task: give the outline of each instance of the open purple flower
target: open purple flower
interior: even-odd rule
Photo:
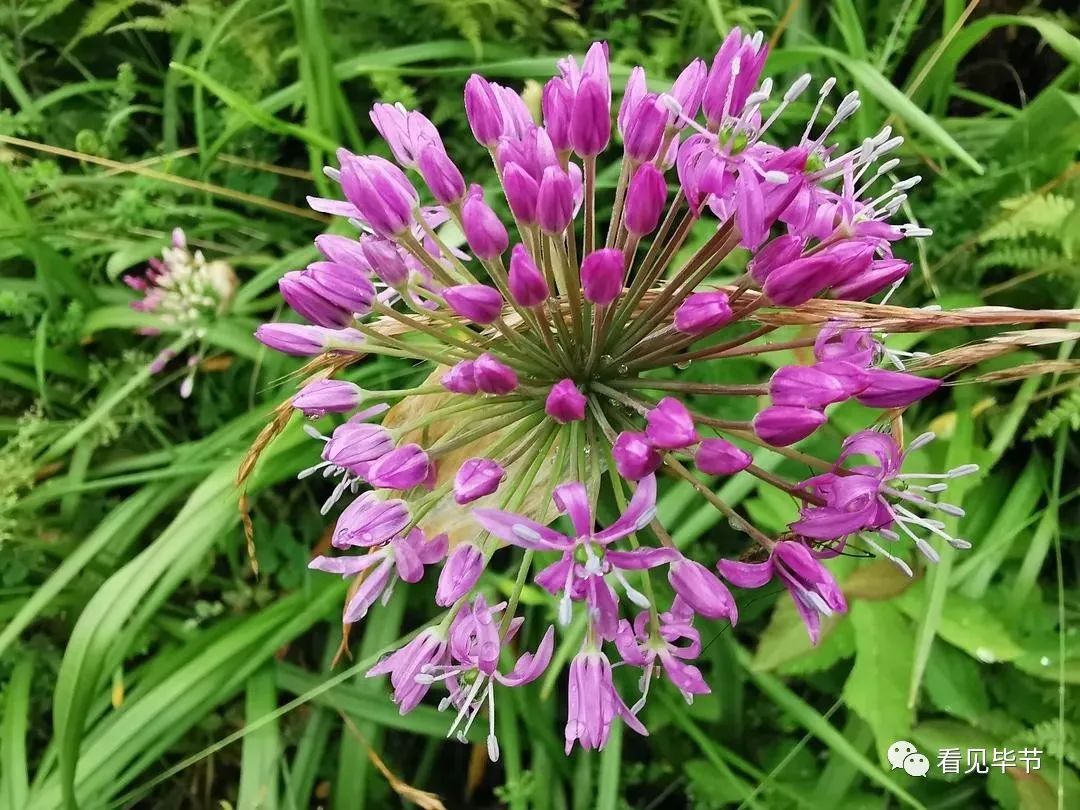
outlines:
[[[500,636],[500,629],[497,619],[506,606],[505,601],[489,607],[483,595],[478,595],[473,602],[460,610],[451,625],[449,633],[450,663],[424,665],[416,678],[422,683],[446,681],[451,693],[440,705],[440,711],[452,705],[459,710],[446,736],[456,734],[464,742],[473,722],[486,704],[488,711],[487,751],[492,762],[499,760],[499,747],[495,730],[495,686],[518,687],[534,681],[548,668],[554,647],[554,627],[548,628],[535,653],[522,653],[509,673],[503,674],[498,671],[500,653],[514,638],[524,621],[519,617],[511,621],[504,635]]]
[[[693,611],[683,600],[676,598],[670,610],[659,615],[658,632],[654,634],[649,626],[650,618],[648,612],[640,612],[633,622],[620,620],[615,643],[624,661],[643,670],[641,685],[642,697],[631,710],[636,714],[645,704],[653,677],[658,667],[690,703],[695,695],[707,694],[711,691],[699,669],[690,662],[700,656],[701,644],[699,633],[692,627]]]
[[[627,582],[623,571],[653,568],[678,558],[678,552],[668,548],[646,548],[622,551],[608,550],[608,545],[648,526],[655,514],[656,480],[650,475],[641,480],[625,512],[607,529],[594,531],[594,521],[585,486],[578,482],[560,485],[554,492],[555,505],[570,518],[575,534],[568,537],[525,516],[493,509],[475,509],[473,514],[478,523],[493,535],[511,544],[536,551],[557,551],[562,557],[537,574],[536,582],[551,593],[562,595],[559,611],[560,622],[569,623],[573,600],[587,603],[592,624],[602,638],[613,639],[617,628],[618,604],[616,593],[607,580],[608,574],[617,581],[636,604],[648,605],[647,599]]]
[[[775,544],[768,560],[761,563],[753,563],[728,560],[719,560],[717,567],[724,578],[738,587],[757,588],[769,583],[774,577],[780,580],[790,594],[814,644],[819,642],[821,617],[846,612],[847,604],[843,594],[830,573],[815,556],[806,543],[798,540],[784,540]]]
[[[577,741],[584,750],[601,750],[606,744],[614,721],[618,716],[630,728],[639,734],[648,736],[647,730],[627,707],[616,691],[612,679],[612,670],[610,662],[606,655],[594,647],[587,646],[571,661],[569,673],[568,719],[565,728],[565,750],[568,755]]]
[[[383,595],[384,605],[391,595],[395,573],[405,583],[416,583],[422,578],[425,566],[440,562],[447,554],[447,536],[443,534],[426,541],[422,530],[415,528],[406,535],[395,535],[386,544],[371,548],[367,554],[335,557],[318,556],[308,564],[311,569],[340,574],[344,577],[363,575],[360,585],[352,595],[345,608],[342,619],[343,623],[352,623],[364,618],[371,606]]]

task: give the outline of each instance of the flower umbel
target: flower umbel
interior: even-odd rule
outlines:
[[[195,374],[207,351],[203,342],[210,324],[229,309],[238,283],[232,268],[223,261],[207,261],[201,251],[190,252],[184,231],[177,227],[172,233],[171,246],[163,249],[161,259],[151,258],[146,272],[141,275],[124,275],[124,283],[144,296],[131,304],[132,309],[154,315],[160,322],[161,326],[150,326],[139,329],[143,334],[156,335],[164,331],[178,333],[185,344],[196,346],[186,361],[186,372],[180,386],[181,397],[186,398],[192,393]],[[168,348],[161,351],[151,363],[150,373],[160,373],[177,354],[176,349]]]
[[[346,622],[360,617],[394,577],[413,583],[445,557],[434,600],[448,609],[441,620],[368,673],[389,673],[398,707],[407,712],[435,685],[450,689],[441,707],[459,710],[449,730],[466,739],[479,712],[488,711],[488,751],[496,759],[495,692],[536,679],[552,659],[553,628],[502,675],[499,665],[527,632],[515,611],[535,561],[543,564],[533,581],[557,599],[553,615],[563,627],[582,614],[586,638],[569,667],[566,747],[603,748],[616,717],[644,735],[639,715],[653,679],[666,676],[687,699],[710,690],[695,660],[702,646],[694,620],[736,622],[738,609],[727,584],[751,589],[778,578],[790,593],[816,642],[822,616],[845,611],[844,598],[825,563],[855,537],[910,571],[903,548],[888,552],[873,537],[895,544],[903,531],[928,560],[936,558],[926,533],[962,547],[929,512],[959,513],[933,498],[963,467],[925,485],[899,472],[904,453],[893,437],[871,430],[852,435],[835,464],[792,448],[829,422],[829,411],[851,400],[890,416],[934,392],[940,381],[880,366],[895,359],[877,336],[837,319],[814,334],[781,335],[762,315],[805,307],[815,297],[861,301],[899,285],[910,266],[892,253],[897,241],[930,234],[917,224],[892,222],[918,178],[893,181],[900,143],[888,127],[846,152],[836,144],[837,129],[859,106],[855,92],[834,102],[832,78],[818,87],[812,113],[796,143],[775,143],[776,122],[813,81],[800,75],[780,96],[761,74],[768,51],[762,37],[734,30],[708,66],[696,59],[666,93],[649,93],[642,68],[632,70],[616,119],[623,152],[606,228],[598,215],[597,168],[612,142],[612,93],[606,44],[594,43],[581,64],[567,56],[542,92],[543,123],[535,121],[518,93],[474,74],[465,85],[464,106],[470,129],[493,161],[503,199],[465,181],[431,121],[399,106],[377,105],[371,117],[397,162],[340,150],[328,176],[339,183],[344,200],[311,198],[314,209],[347,218],[359,231],[357,238],[323,235],[316,244],[326,259],[282,280],[282,294],[306,324],[263,325],[259,339],[286,353],[322,355],[293,404],[307,416],[354,413],[327,436],[318,470],[338,480],[325,508],[348,496],[331,541],[336,548],[365,554],[318,558],[312,567],[364,577],[346,609]],[[693,489],[751,544],[764,562],[710,560],[669,534],[657,517],[658,475]],[[781,537],[768,536],[712,490],[712,478],[747,475],[796,499],[801,515]],[[410,387],[376,392],[326,377],[379,353],[426,364],[429,374]],[[618,694],[609,653],[640,670],[641,699],[629,709]],[[518,562],[511,596],[495,604],[486,570],[509,554]],[[731,358],[766,357],[769,374],[756,382],[727,382]],[[657,593],[652,569],[664,566],[675,598]],[[446,243],[444,222],[464,236],[466,253]],[[620,510],[612,520],[601,504],[609,487]],[[795,348],[813,362],[777,362]],[[749,252],[745,266],[734,267],[737,248]],[[877,462],[852,467],[856,455]],[[818,475],[798,481],[808,464]]]

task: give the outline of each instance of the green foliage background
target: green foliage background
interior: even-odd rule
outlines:
[[[644,716],[653,736],[634,740],[617,729],[602,754],[561,754],[562,698],[555,677],[501,702],[499,766],[472,767],[473,748],[444,740],[445,719],[428,706],[401,718],[379,684],[359,675],[380,652],[427,616],[425,586],[404,590],[351,637],[353,657],[332,670],[343,584],[304,568],[324,528],[315,487],[292,479],[316,455],[295,424],[271,447],[250,487],[261,577],[248,568],[233,479],[239,459],[289,388],[294,362],[262,350],[250,336],[256,324],[279,313],[276,278],[314,258],[311,241],[324,225],[304,209],[304,194],[331,191],[319,170],[340,143],[358,151],[381,151],[365,113],[379,99],[420,106],[446,133],[449,149],[476,178],[489,177],[461,113],[461,84],[473,70],[536,92],[556,56],[606,37],[616,63],[670,78],[693,55],[709,58],[730,26],[758,27],[779,37],[768,70],[779,79],[810,70],[861,90],[866,103],[843,133],[853,144],[888,120],[905,136],[904,169],[927,177],[909,206],[936,234],[919,248],[904,304],[1065,306],[1078,306],[1080,47],[1066,4],[834,0],[819,2],[487,0],[193,0],[174,4],[152,0],[26,0],[0,7],[0,683],[0,808],[118,807],[381,808],[401,803],[367,757],[368,743],[404,781],[440,794],[448,807],[577,808],[1075,807],[1080,800],[1078,588],[1077,446],[1080,394],[1067,362],[1054,374],[999,386],[973,380],[978,373],[1042,359],[1069,360],[1072,342],[979,367],[916,412],[908,430],[932,427],[942,436],[922,463],[935,469],[975,460],[984,470],[960,492],[968,514],[960,530],[975,546],[906,581],[882,563],[842,557],[836,569],[853,606],[812,650],[789,602],[773,593],[743,595],[738,629],[705,625],[703,666],[715,693],[687,707],[665,683],[657,687]],[[176,224],[206,253],[232,262],[243,282],[233,311],[208,337],[222,361],[200,375],[192,400],[179,400],[176,375],[148,376],[146,363],[170,338],[140,338],[120,275],[158,252]],[[942,747],[1042,748],[1042,770],[917,780],[889,768],[883,750],[902,737],[931,753]],[[706,559],[736,549],[738,540],[711,509],[674,490],[661,501],[662,520]],[[794,508],[786,498],[739,479],[720,490],[768,531],[781,529]],[[393,362],[371,361],[356,379],[378,388],[411,373]],[[696,374],[758,380],[767,369],[748,359]],[[863,415],[841,409],[819,448],[826,454]],[[979,337],[975,332],[911,338],[909,347],[932,351]],[[544,626],[548,607],[527,590],[523,601]],[[786,116],[793,136],[801,129],[797,107]]]

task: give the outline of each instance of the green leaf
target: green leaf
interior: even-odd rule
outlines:
[[[0,804],[6,810],[22,810],[26,805],[28,790],[28,772],[26,742],[34,660],[32,655],[26,654],[19,658],[13,667],[4,689],[3,718],[0,733]]]
[[[278,806],[278,764],[282,751],[277,723],[267,723],[255,732],[245,737],[242,748],[241,766],[237,810],[275,810]],[[277,690],[273,666],[266,666],[249,679],[246,691],[245,711],[246,723],[250,723],[275,709],[277,705]]]
[[[937,630],[939,636],[984,663],[1009,662],[1022,655],[1024,651],[1012,637],[995,610],[983,602],[975,601],[957,594],[948,594],[945,600]],[[906,614],[913,618],[921,617],[925,609],[925,585],[922,581],[901,596],[896,602]]]
[[[795,721],[872,781],[910,806],[925,810],[925,806],[905,789],[889,774],[884,771],[857,749],[813,707],[793,692],[778,679],[767,673],[756,671],[750,666],[750,656],[744,649],[736,648],[739,660],[749,676],[764,694]]]
[[[837,616],[822,618],[821,638],[816,648],[811,642],[807,630],[792,601],[785,593],[777,601],[768,625],[760,637],[751,665],[758,671],[779,670],[786,673],[805,673],[823,670],[845,657],[850,656],[854,650],[852,633],[848,622]]]
[[[879,752],[884,763],[886,750],[894,741],[906,738],[913,715],[906,702],[906,690],[912,668],[913,652],[911,645],[901,641],[912,637],[910,624],[892,603],[860,601],[851,606],[850,615],[855,634],[855,662],[844,688],[843,695],[846,702],[873,730]]]
[[[189,66],[173,62],[170,68],[190,78],[208,90],[230,108],[261,128],[273,133],[297,139],[331,153],[339,146],[332,138],[303,126],[280,120],[264,108],[249,101],[238,93],[227,87],[206,73]]]

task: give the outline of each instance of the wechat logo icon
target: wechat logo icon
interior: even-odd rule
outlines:
[[[893,770],[902,769],[909,775],[915,777],[925,777],[931,767],[927,757],[919,753],[912,743],[902,740],[893,743],[887,750],[887,758]]]

